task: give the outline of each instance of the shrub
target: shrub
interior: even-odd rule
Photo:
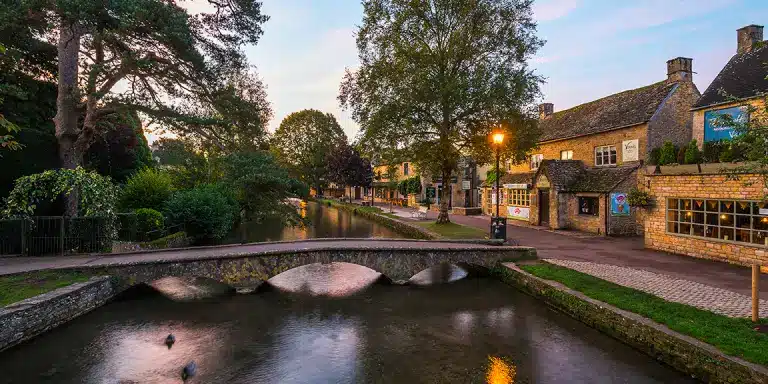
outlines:
[[[663,145],[660,152],[659,165],[666,165],[675,163],[677,160],[677,150],[675,146],[671,142],[667,141]]]
[[[192,237],[197,240],[219,239],[227,235],[230,230],[235,219],[238,208],[233,199],[225,194],[219,186],[213,185],[202,185],[189,190],[181,191],[174,194],[166,204],[165,211],[170,225],[181,225],[188,236]]]
[[[659,148],[654,148],[649,152],[647,161],[649,165],[659,165],[660,158],[661,154],[661,149]]]
[[[684,160],[684,164],[696,164],[700,163],[701,159],[701,152],[699,151],[697,142],[694,138],[688,145],[685,151]]]
[[[173,186],[171,177],[167,173],[150,168],[146,168],[132,175],[127,181],[122,191],[120,201],[120,205],[122,209],[127,209],[150,208],[156,210],[162,210],[164,205],[173,193]]]
[[[703,162],[708,163],[716,163],[720,161],[720,155],[724,149],[724,143],[721,141],[709,141],[703,143],[701,156]]]
[[[684,147],[680,147],[677,151],[676,162],[678,164],[685,164],[685,155],[687,150],[687,146],[682,146]]]
[[[651,198],[650,194],[646,191],[642,191],[634,188],[627,194],[627,201],[630,206],[635,207],[647,207],[651,205]]]
[[[729,162],[736,162],[745,160],[746,151],[744,147],[738,142],[728,142],[724,143],[725,147],[720,154],[719,158],[720,162],[726,163]]]
[[[164,218],[161,212],[150,208],[141,208],[134,211],[136,218],[136,228],[139,239],[146,241],[161,237],[163,234],[164,222]]]

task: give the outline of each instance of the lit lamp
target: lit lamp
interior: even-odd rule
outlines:
[[[499,183],[500,177],[500,149],[504,139],[504,133],[498,132],[493,134],[493,142],[496,148],[496,217],[499,217],[500,191]]]

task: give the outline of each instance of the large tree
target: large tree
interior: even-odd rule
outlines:
[[[362,157],[358,151],[348,144],[344,142],[332,150],[326,157],[326,161],[328,169],[328,180],[342,186],[350,186],[350,199],[352,195],[351,187],[366,187],[370,186],[373,178],[373,170],[369,159]]]
[[[339,145],[347,143],[347,138],[335,117],[331,114],[311,109],[292,113],[284,119],[272,137],[271,146],[278,159],[285,165],[293,176],[319,191],[325,186],[328,180],[328,168],[326,160],[326,155]]]
[[[489,137],[494,129],[505,130],[512,141],[505,143],[505,157],[520,162],[529,148],[535,144],[535,115],[533,103],[539,92],[540,78],[529,69],[526,63],[543,43],[535,34],[536,24],[532,19],[531,0],[365,0],[364,17],[357,34],[360,68],[354,72],[348,70],[341,85],[339,100],[343,108],[348,108],[361,127],[360,141],[371,152],[399,153],[401,157],[416,162],[420,169],[449,181],[462,155],[472,155],[480,164],[490,160]],[[448,188],[444,188],[438,223],[448,222]]]
[[[215,94],[227,84],[222,80],[247,68],[242,47],[246,44],[255,44],[262,33],[261,26],[268,18],[261,14],[261,3],[251,0],[207,0],[209,11],[191,15],[174,1],[152,0],[73,1],[29,0],[13,0],[0,11],[0,20],[26,19],[46,26],[37,32],[42,36],[53,36],[57,39],[58,77],[57,111],[54,119],[61,163],[64,168],[74,168],[83,163],[83,157],[98,132],[98,121],[104,116],[129,110],[141,112],[166,122],[188,121],[197,124],[224,124],[219,116],[201,116],[188,113],[183,104],[191,100],[216,100]],[[77,211],[77,191],[68,196],[67,213],[73,216]]]

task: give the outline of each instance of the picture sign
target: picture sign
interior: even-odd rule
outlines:
[[[510,218],[521,219],[529,219],[530,213],[530,208],[526,207],[521,207],[509,206],[507,207],[508,211],[508,215]]]
[[[622,158],[623,162],[630,162],[639,160],[639,142],[638,138],[633,140],[627,140],[623,141],[622,146]]]
[[[704,117],[704,141],[706,142],[710,141],[729,140],[738,135],[733,126],[723,126],[718,121],[718,117],[725,115],[730,115],[733,120],[740,123],[746,122],[748,118],[748,112],[746,107],[733,107],[716,110],[706,111]]]
[[[462,189],[465,190],[470,190],[471,188],[471,181],[469,180],[463,180],[462,183]]]
[[[630,216],[630,209],[629,205],[627,201],[627,197],[625,193],[610,193],[611,209],[611,215],[616,216]]]

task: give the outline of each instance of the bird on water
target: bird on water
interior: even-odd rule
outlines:
[[[175,336],[173,334],[170,334],[166,337],[165,342],[167,346],[169,350],[175,342],[176,340]]]
[[[184,381],[185,381],[194,376],[195,376],[197,367],[196,363],[194,361],[190,361],[183,369],[181,374],[183,382]]]

